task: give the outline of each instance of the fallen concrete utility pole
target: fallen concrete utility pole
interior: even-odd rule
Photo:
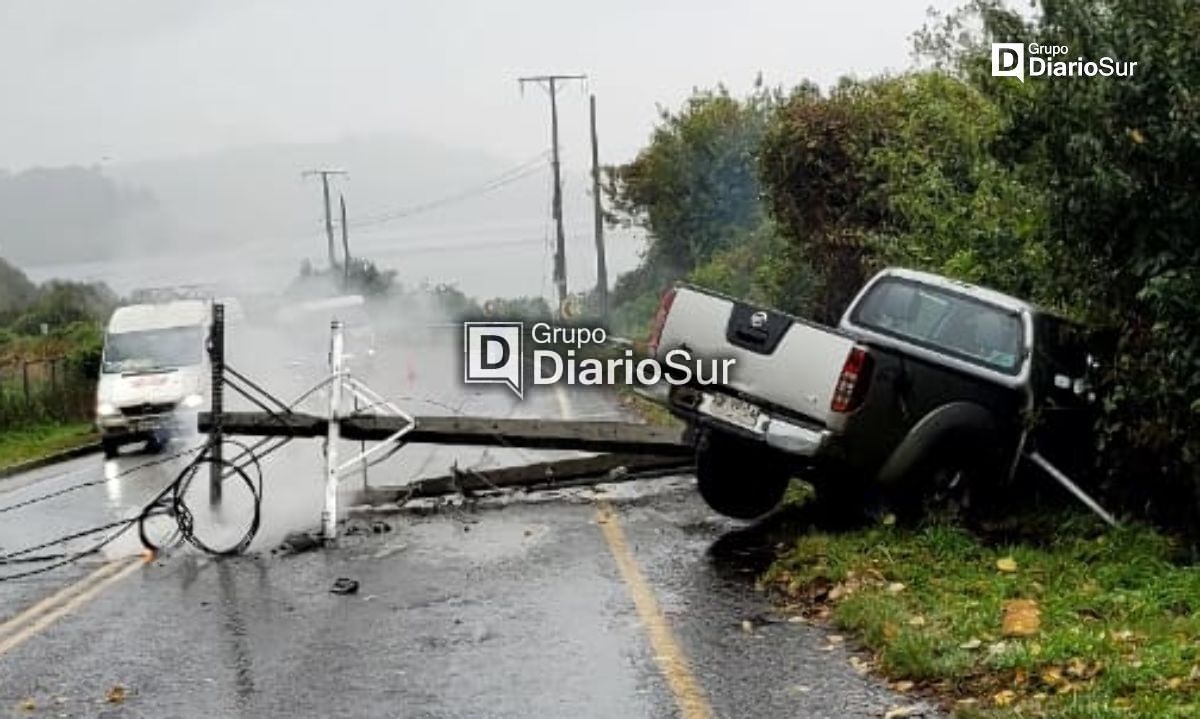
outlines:
[[[571,481],[582,483],[586,476],[596,482],[636,473],[642,476],[686,469],[694,453],[682,430],[622,422],[609,422],[443,416],[414,417],[351,374],[346,364],[341,322],[332,320],[328,375],[289,404],[280,400],[224,362],[224,341],[210,342],[210,361],[221,372],[213,383],[213,411],[199,414],[198,429],[210,435],[209,452],[213,453],[227,441],[226,435],[256,436],[261,438],[238,456],[250,455],[245,464],[257,468],[261,443],[280,439],[268,452],[295,438],[323,438],[325,491],[321,522],[325,541],[337,539],[338,485],[351,469],[363,470],[363,492],[391,492],[394,499]],[[431,444],[561,450],[603,453],[597,457],[582,457],[490,471],[467,470],[386,489],[371,488],[365,469],[408,444]],[[222,394],[227,386],[255,404],[261,411],[225,412]],[[301,402],[323,390],[328,392],[326,412],[323,417],[294,410]],[[373,446],[343,460],[338,451],[340,441],[373,442]],[[220,484],[235,472],[227,470],[215,474],[214,503],[219,502]],[[224,308],[214,303],[214,320],[220,320]],[[213,321],[213,331],[223,335],[223,322]],[[355,410],[344,406],[353,399]]]
[[[412,427],[401,439],[404,444],[430,444],[517,447],[532,449],[552,449],[684,457],[690,457],[694,450],[685,441],[681,430],[625,422],[437,416],[415,416],[411,422],[402,417],[345,415],[338,418],[339,438],[353,441],[386,441],[408,425]],[[328,418],[301,413],[273,414],[262,412],[225,412],[217,418],[212,413],[201,413],[198,422],[200,432],[209,432],[217,426],[226,434],[255,436],[326,437],[329,429]]]
[[[425,478],[401,485],[368,486],[362,495],[370,504],[401,503],[413,499],[459,494],[466,494],[500,489],[562,487],[633,480],[680,473],[691,470],[693,463],[690,457],[622,454],[605,454],[593,456],[562,459],[501,468],[460,470],[454,467],[448,475]]]

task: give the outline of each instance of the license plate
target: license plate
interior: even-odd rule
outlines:
[[[758,407],[746,401],[726,395],[713,395],[705,394],[699,408],[702,413],[749,430],[756,431],[761,413]]]

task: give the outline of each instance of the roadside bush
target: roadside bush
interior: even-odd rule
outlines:
[[[897,265],[937,272],[1029,297],[1046,296],[1051,260],[1043,238],[1044,213],[1041,195],[990,156],[990,146],[1004,127],[1001,110],[967,82],[936,70],[841,84],[826,96],[798,93],[775,112],[760,157],[765,191],[789,245],[783,264],[791,274],[818,268],[814,316],[833,323],[868,276],[883,266]]]
[[[636,339],[642,337],[663,292],[674,282],[695,272],[722,273],[725,261],[736,255],[746,257],[745,245],[752,242],[766,219],[757,167],[757,156],[772,108],[783,98],[778,91],[763,86],[760,80],[751,94],[742,100],[732,97],[724,87],[694,93],[677,112],[664,110],[649,143],[631,163],[606,169],[605,193],[610,207],[609,222],[619,226],[637,226],[645,230],[647,246],[638,268],[619,277],[610,299],[613,330]]]
[[[30,427],[44,424],[86,421],[92,419],[95,397],[95,377],[84,359],[70,357],[58,357],[54,359],[12,362],[0,368],[0,431]]]
[[[1200,190],[1194,175],[1200,156],[1200,118],[1193,90],[1200,79],[1200,50],[1195,33],[1200,14],[1194,3],[1179,0],[1044,0],[1040,14],[1027,18],[989,1],[976,2],[943,21],[941,32],[926,33],[926,47],[939,48],[942,62],[978,87],[1003,112],[1003,130],[991,147],[997,159],[1044,195],[1044,227],[1052,264],[1059,268],[1050,292],[1091,320],[1119,328],[1118,356],[1106,367],[1104,415],[1100,430],[1103,465],[1111,489],[1130,508],[1176,526],[1200,528],[1200,268]],[[1031,79],[1024,83],[990,76],[989,42],[1066,44],[1072,59],[1110,57],[1140,63],[1131,77]],[[963,36],[958,30],[979,24],[983,34]]]
[[[931,68],[892,77],[842,81],[825,94],[806,83],[787,95],[762,89],[742,103],[722,91],[697,94],[677,113],[665,113],[648,146],[628,165],[610,170],[608,192],[616,220],[645,228],[649,245],[640,268],[620,278],[613,296],[617,326],[645,326],[664,287],[680,278],[834,323],[864,280],[880,266],[898,265],[933,271],[1009,292],[1102,327],[1117,328],[1116,355],[1103,365],[1103,418],[1096,434],[1108,490],[1130,510],[1179,527],[1200,528],[1200,183],[1200,108],[1193,89],[1200,84],[1200,9],[1185,0],[1043,0],[1032,15],[1007,10],[998,0],[977,0],[916,35],[916,50]],[[988,50],[992,41],[1067,45],[1071,59],[1111,57],[1140,63],[1133,77],[993,78]]]
[[[56,332],[75,323],[103,323],[108,317],[117,303],[117,296],[103,283],[84,283],[56,280],[52,280],[39,287],[32,303],[17,317],[12,326],[16,332],[30,335],[39,334],[43,325]]]

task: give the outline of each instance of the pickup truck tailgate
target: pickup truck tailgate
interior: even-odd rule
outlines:
[[[810,324],[782,312],[757,307],[691,287],[681,286],[677,290],[661,331],[658,354],[660,358],[673,349],[685,347],[696,357],[736,359],[728,386],[752,399],[759,399],[792,411],[824,426],[828,426],[832,416],[831,399],[846,358],[855,343],[853,339],[834,330]]]

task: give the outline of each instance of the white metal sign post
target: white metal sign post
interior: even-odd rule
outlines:
[[[331,346],[329,359],[331,372],[330,383],[328,427],[325,450],[325,498],[322,516],[322,526],[324,539],[328,541],[335,540],[337,535],[337,501],[339,468],[338,463],[338,444],[340,437],[339,418],[342,400],[343,368],[343,342],[342,323],[336,319],[331,322]]]

